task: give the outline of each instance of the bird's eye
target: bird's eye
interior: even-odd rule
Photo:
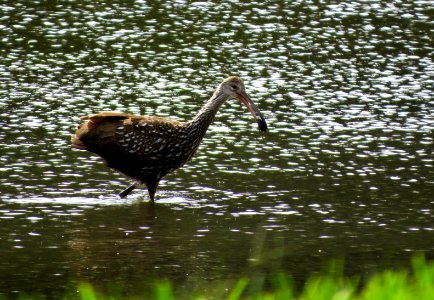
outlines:
[[[231,87],[233,90],[237,90],[238,89],[237,85],[231,85]]]

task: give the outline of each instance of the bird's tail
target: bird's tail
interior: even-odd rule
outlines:
[[[86,129],[87,126],[84,126],[87,124],[82,124],[80,125],[79,125],[76,132],[71,137],[71,143],[73,148],[87,150],[87,148],[86,146],[81,139],[87,130]]]
[[[77,135],[74,134],[71,138],[71,143],[73,148],[79,149],[86,150],[87,148],[84,144],[77,136]]]

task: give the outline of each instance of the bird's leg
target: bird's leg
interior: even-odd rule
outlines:
[[[154,183],[156,184],[146,183],[151,202],[154,202],[154,198],[156,191],[156,190],[158,186],[158,182]]]
[[[136,188],[136,184],[135,183],[131,185],[118,194],[120,198],[124,198],[129,194]]]

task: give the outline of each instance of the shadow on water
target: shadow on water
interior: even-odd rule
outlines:
[[[185,288],[197,286],[213,280],[222,280],[238,277],[242,274],[261,276],[283,270],[292,274],[297,283],[301,284],[308,275],[319,270],[328,259],[346,257],[347,274],[367,274],[384,267],[395,267],[405,263],[413,251],[432,248],[432,242],[424,237],[433,229],[421,227],[426,224],[423,212],[414,211],[408,206],[409,213],[403,213],[386,203],[357,203],[346,195],[341,199],[335,196],[332,202],[320,203],[316,197],[308,204],[295,199],[291,202],[277,201],[268,194],[256,196],[254,200],[245,195],[233,196],[232,200],[215,203],[169,195],[163,193],[159,202],[154,204],[144,201],[141,195],[129,200],[120,200],[115,197],[86,198],[80,197],[7,199],[0,207],[2,225],[0,232],[3,240],[0,251],[8,259],[1,262],[2,276],[1,291],[19,291],[25,286],[25,290],[44,292],[47,286],[51,293],[62,292],[65,287],[79,280],[89,281],[101,285],[122,281],[132,292],[143,287],[144,278],[170,278]]]
[[[168,278],[191,285],[208,280],[236,276],[249,253],[239,253],[235,256],[228,257],[224,253],[231,244],[242,242],[248,243],[250,236],[243,237],[237,228],[233,227],[234,236],[225,238],[225,243],[209,244],[218,236],[227,235],[227,228],[217,228],[212,223],[219,222],[218,218],[211,219],[198,208],[187,210],[179,205],[186,200],[179,197],[164,198],[159,204],[134,200],[129,203],[115,203],[111,200],[99,201],[98,205],[91,204],[82,198],[62,198],[51,201],[36,198],[8,201],[7,209],[1,209],[3,222],[9,222],[13,229],[7,232],[3,226],[1,232],[3,239],[0,251],[9,260],[3,260],[0,264],[2,270],[0,290],[12,292],[22,290],[44,292],[47,287],[51,290],[50,294],[60,291],[77,280],[91,281],[98,284],[111,283],[120,280],[133,289],[143,285],[143,278]]]

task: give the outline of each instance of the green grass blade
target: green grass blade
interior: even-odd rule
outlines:
[[[87,283],[80,283],[78,287],[78,289],[80,297],[81,300],[97,300],[97,297],[95,292],[94,289],[91,284]]]
[[[293,284],[289,277],[283,273],[279,273],[273,278],[272,282],[275,293],[275,299],[278,300],[288,300],[293,299],[295,298]]]
[[[158,300],[172,300],[174,299],[172,286],[170,282],[168,281],[164,281],[156,283],[155,290],[155,299]]]
[[[228,296],[227,300],[236,300],[240,299],[241,296],[247,286],[249,282],[249,279],[245,278],[240,278],[242,279],[239,279],[235,286]]]

